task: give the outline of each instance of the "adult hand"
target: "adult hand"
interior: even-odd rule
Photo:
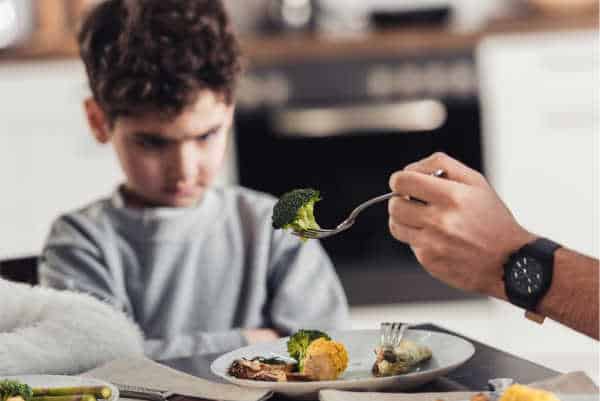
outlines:
[[[395,172],[389,180],[392,191],[424,200],[426,205],[395,196],[389,202],[389,224],[392,235],[397,239],[410,245],[418,260],[431,275],[457,288],[484,293],[505,299],[502,277],[504,264],[510,254],[536,237],[522,228],[482,175],[442,153],[436,153],[431,156],[408,166],[402,171]],[[444,169],[447,180],[428,175],[436,169]]]
[[[251,329],[242,331],[244,335],[249,344],[253,344],[261,342],[267,342],[276,340],[280,338],[278,334],[274,330],[270,329]]]

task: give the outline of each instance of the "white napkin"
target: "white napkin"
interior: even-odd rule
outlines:
[[[184,373],[145,358],[137,359],[118,359],[83,374],[83,376],[88,376],[119,384],[143,387],[171,392],[175,394],[211,400],[236,401],[261,401],[269,398],[272,394],[269,390],[244,388],[233,385],[218,383]]]

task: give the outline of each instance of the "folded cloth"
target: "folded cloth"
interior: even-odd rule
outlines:
[[[352,392],[350,391],[328,390],[322,390],[319,394],[320,401],[434,401],[438,400],[451,401],[462,401],[467,400],[479,392],[456,392],[434,393],[417,393],[413,394],[403,393]],[[561,394],[595,395],[600,394],[598,388],[592,380],[583,372],[574,372],[560,375],[546,380],[529,384],[530,386],[550,391]]]
[[[270,390],[244,388],[233,385],[218,383],[184,373],[145,358],[132,359],[128,358],[115,360],[85,373],[82,375],[104,380],[116,384],[149,388],[168,392],[179,395],[209,400],[238,401],[263,401],[271,396]]]

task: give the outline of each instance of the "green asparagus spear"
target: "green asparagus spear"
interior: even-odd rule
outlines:
[[[65,387],[61,388],[57,387],[51,388],[33,388],[33,397],[44,396],[55,396],[74,395],[91,394],[100,399],[104,399],[108,400],[112,394],[110,387],[104,386],[89,386],[85,387]]]
[[[30,401],[96,401],[95,395],[89,394],[70,394],[72,395],[49,396],[34,396]]]

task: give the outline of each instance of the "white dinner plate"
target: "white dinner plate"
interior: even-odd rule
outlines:
[[[28,385],[33,388],[50,387],[70,387],[93,386],[105,386],[110,388],[112,393],[110,399],[107,401],[115,401],[119,400],[119,390],[113,384],[100,380],[88,377],[61,375],[19,375],[17,376],[0,376],[0,380],[8,379],[9,380],[17,380]]]
[[[333,340],[343,343],[349,352],[349,367],[339,379],[332,381],[294,382],[270,382],[239,379],[228,375],[227,371],[233,361],[237,359],[261,356],[269,357],[273,354],[288,356],[286,345],[288,338],[283,338],[274,342],[257,344],[241,348],[223,355],[212,363],[211,369],[214,374],[236,385],[249,387],[264,388],[293,397],[315,395],[320,389],[329,389],[375,391],[384,389],[395,390],[406,390],[426,383],[453,370],[471,358],[475,351],[474,345],[464,339],[448,334],[423,330],[407,330],[405,338],[428,347],[433,351],[431,360],[422,364],[413,372],[401,375],[388,377],[374,377],[371,372],[375,357],[374,350],[379,343],[380,337],[380,330],[359,330],[355,331],[342,331],[329,333]]]

